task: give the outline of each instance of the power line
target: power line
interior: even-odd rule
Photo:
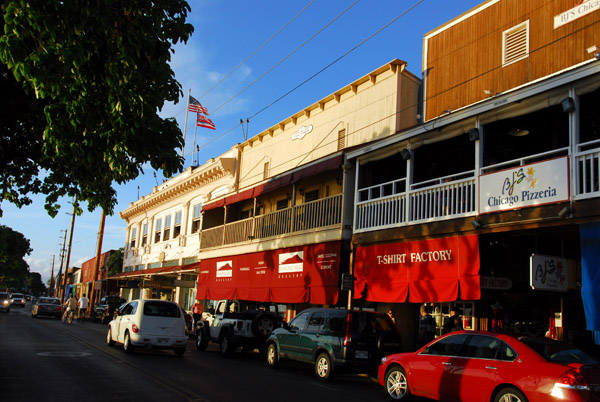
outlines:
[[[290,20],[265,42],[260,46],[253,52],[244,60],[230,72],[201,95],[198,99],[201,99],[207,94],[220,84],[228,77],[234,72],[238,69],[244,64],[252,57],[272,40],[284,29],[299,16],[311,5],[315,2],[312,0],[305,7]]]

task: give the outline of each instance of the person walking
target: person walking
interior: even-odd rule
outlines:
[[[84,295],[79,299],[78,304],[78,321],[81,323],[85,322],[84,321],[86,312],[88,308],[89,303],[89,299],[86,296],[86,294],[82,294]]]
[[[424,304],[420,309],[419,329],[417,343],[418,341],[417,348],[419,348],[423,346],[431,341],[435,338],[435,331],[436,327],[435,320],[428,311],[426,306]]]

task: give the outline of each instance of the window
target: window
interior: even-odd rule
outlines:
[[[312,315],[309,320],[307,330],[310,331],[320,331],[322,328],[325,321],[325,314],[321,312],[317,312]]]
[[[241,220],[246,219],[251,217],[251,210],[249,209],[245,209],[247,210],[242,210],[240,214],[240,218]]]
[[[132,249],[134,249],[136,244],[137,230],[135,227],[131,229],[131,235],[129,248]]]
[[[434,343],[425,349],[422,354],[436,355],[453,356],[458,356],[461,348],[465,341],[470,335],[466,334],[459,334],[457,335],[452,335],[444,338]]]
[[[345,148],[345,144],[346,130],[344,129],[338,131],[338,139],[337,150],[339,151],[344,149]]]
[[[191,233],[195,233],[199,231],[201,226],[201,216],[202,204],[195,204],[193,208],[193,216]]]
[[[146,245],[147,244],[148,228],[148,223],[144,223],[143,228],[143,232],[142,236],[141,245],[142,247]]]
[[[173,232],[173,236],[174,238],[180,235],[181,231],[181,225],[182,215],[182,211],[179,211],[175,213],[175,224]]]
[[[158,218],[156,222],[155,234],[155,238],[154,242],[157,243],[161,241],[162,222],[162,218]]]
[[[269,178],[269,162],[266,162],[265,164],[264,162],[263,179],[265,179]]]
[[[484,336],[474,335],[468,342],[464,351],[461,355],[465,357],[475,358],[490,359],[498,359],[498,353],[502,342],[498,339],[494,337],[488,336]]]
[[[163,241],[166,241],[170,239],[170,233],[171,227],[172,215],[169,215],[165,216],[165,225],[163,235]]]
[[[276,210],[280,210],[285,209],[288,207],[288,199],[287,198],[277,201],[276,208]]]
[[[502,64],[505,66],[528,57],[529,49],[529,21],[520,24],[503,32],[503,43]]]
[[[305,313],[297,316],[291,321],[289,326],[290,330],[296,330],[294,331],[303,330],[305,328],[309,317],[309,313]]]
[[[313,201],[318,200],[319,196],[319,191],[317,188],[316,190],[308,191],[305,194],[304,202],[309,202]]]

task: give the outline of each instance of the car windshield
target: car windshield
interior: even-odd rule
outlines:
[[[16,298],[23,298],[23,294],[15,293],[11,295],[13,296],[11,297]]]
[[[600,364],[598,361],[584,352],[568,344],[550,339],[522,338],[519,340],[524,343],[549,361],[567,363]]]
[[[143,314],[147,316],[173,317],[181,317],[179,309],[176,304],[163,302],[146,302],[144,305],[144,309]]]

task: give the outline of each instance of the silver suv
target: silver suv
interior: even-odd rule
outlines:
[[[24,308],[26,302],[25,297],[23,293],[12,293],[10,297],[11,301],[10,301],[12,305],[15,305]]]

